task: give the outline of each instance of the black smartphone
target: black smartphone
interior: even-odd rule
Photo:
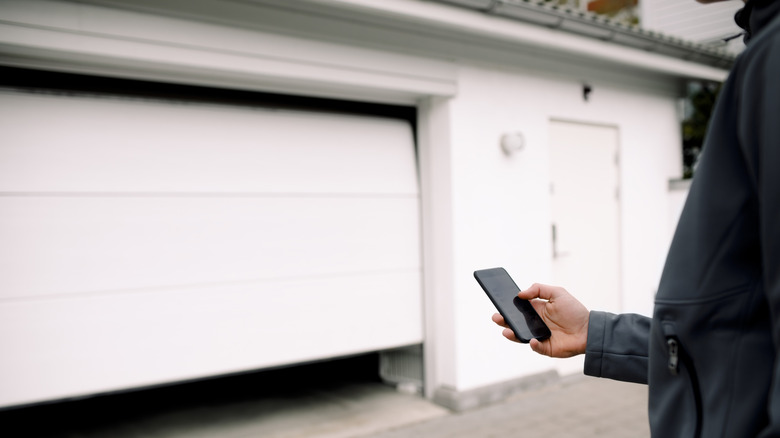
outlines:
[[[521,291],[503,267],[474,271],[474,276],[518,339],[523,343],[527,343],[534,338],[541,340],[551,337],[551,332],[529,301],[521,299],[516,295]]]

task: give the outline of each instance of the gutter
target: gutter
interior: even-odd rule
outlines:
[[[490,15],[499,16],[614,44],[693,62],[727,70],[731,68],[736,58],[734,54],[725,50],[643,29],[637,26],[630,26],[597,14],[549,4],[541,0],[427,0],[436,3],[443,3],[463,7]]]

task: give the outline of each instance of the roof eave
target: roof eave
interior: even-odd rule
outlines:
[[[512,19],[585,37],[615,44],[723,69],[730,69],[737,56],[723,49],[694,42],[643,29],[637,26],[629,26],[597,14],[553,6],[540,2],[534,2],[530,0],[430,0],[436,2],[460,6],[484,13]]]

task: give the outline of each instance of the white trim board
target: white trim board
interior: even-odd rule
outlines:
[[[454,65],[447,61],[367,49],[308,39],[89,5],[40,0],[8,0],[0,4],[0,53],[3,64],[15,66],[148,79],[315,96],[323,96],[411,104],[423,96],[449,96],[456,92]]]

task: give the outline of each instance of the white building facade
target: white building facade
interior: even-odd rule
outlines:
[[[465,409],[512,390],[581,371],[582,359],[551,360],[505,340],[489,319],[494,310],[472,276],[473,270],[503,265],[521,287],[540,282],[564,284],[590,308],[649,314],[678,209],[679,196],[669,192],[669,181],[681,175],[679,99],[682,84],[691,79],[724,80],[730,57],[695,45],[649,50],[628,39],[669,45],[662,38],[534,9],[513,10],[516,2],[504,2],[488,11],[478,1],[438,2],[410,0],[200,1],[152,0],[3,0],[0,4],[0,66],[22,79],[1,83],[0,247],[0,408],[289,365],[382,350],[388,363],[418,360],[423,373],[393,376],[420,383],[426,396],[455,409]],[[290,96],[284,105],[203,99],[200,89]],[[45,82],[23,79],[42,71],[92,84],[87,91],[47,90]],[[127,95],[92,78],[157,84],[154,95]],[[560,20],[554,28],[533,23],[530,12]],[[617,35],[606,39],[583,35],[606,29]],[[188,99],[171,89],[186,85]]]

